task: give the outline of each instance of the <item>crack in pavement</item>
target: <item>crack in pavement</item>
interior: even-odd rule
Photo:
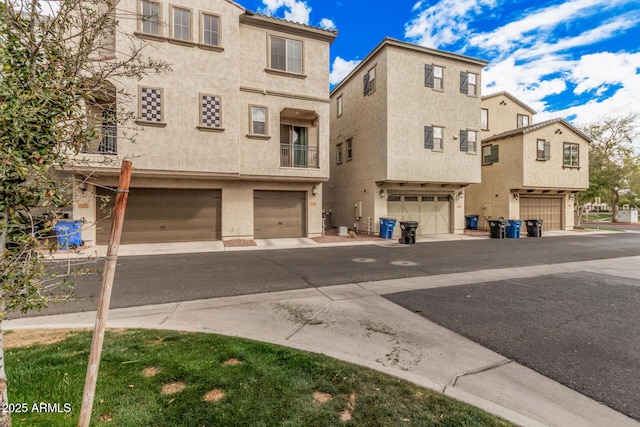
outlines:
[[[450,385],[443,388],[443,393],[448,387],[452,388],[456,386],[458,380],[463,377],[485,372],[504,366],[513,362],[514,361],[510,359],[506,359],[506,360],[473,370],[464,372],[455,376],[451,382]]]

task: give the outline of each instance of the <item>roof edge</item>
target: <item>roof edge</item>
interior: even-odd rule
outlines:
[[[577,128],[563,118],[556,118],[524,127],[511,130],[495,135],[489,137],[482,140],[482,143],[490,142],[520,134],[524,134],[555,124],[559,123],[564,125],[591,144],[592,139],[590,138]]]
[[[482,100],[483,100],[503,95],[522,106],[522,107],[526,109],[533,114],[537,114],[537,111],[520,100],[510,93],[506,91],[501,91],[482,96]]]
[[[406,42],[387,36],[366,55],[351,72],[340,81],[330,92],[330,96],[336,91],[338,90],[355,74],[374,56],[387,45],[411,50],[420,51],[431,54],[461,60],[484,67],[490,63],[488,61],[481,59],[440,50],[429,48]]]
[[[283,31],[300,36],[307,37],[327,42],[330,44],[334,41],[338,33],[336,30],[329,30],[274,17],[261,14],[245,9],[245,13],[240,16],[240,23],[262,28]]]

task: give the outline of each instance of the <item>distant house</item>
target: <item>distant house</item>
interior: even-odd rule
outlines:
[[[100,208],[101,196],[115,195],[106,187],[116,187],[120,159],[133,158],[134,167],[122,239],[122,243],[198,241],[284,237],[314,237],[322,234],[322,185],[329,177],[329,48],[336,36],[335,32],[256,14],[229,0],[156,1],[146,0],[122,0],[117,10],[120,29],[113,40],[107,41],[100,58],[107,60],[126,50],[129,36],[146,45],[143,54],[168,61],[173,69],[163,74],[115,82],[110,95],[99,99],[90,107],[103,134],[77,157],[90,163],[79,163],[71,171],[77,179],[86,179],[89,185],[74,195],[74,217],[96,222],[96,226],[83,230],[83,240],[89,244],[106,244],[110,230],[109,209]],[[112,117],[121,103],[129,103],[136,117],[125,126],[117,127]],[[133,143],[128,137],[133,127],[140,129]],[[133,94],[132,99],[119,95],[119,88]],[[106,158],[111,164],[96,163]]]
[[[575,193],[589,187],[588,152],[589,138],[565,120],[556,119],[534,124],[532,118],[535,111],[505,91],[482,97],[481,183],[470,185],[466,192],[466,213],[480,215],[480,227],[487,227],[486,219],[503,217],[507,219],[542,219],[544,230],[573,230]]]
[[[331,90],[331,175],[324,191],[324,209],[331,214],[332,225],[379,233],[380,217],[419,221],[418,234],[462,233],[464,229],[464,189],[471,184],[480,182],[480,145],[481,71],[488,63],[483,60],[428,48],[386,38],[342,81]],[[400,227],[396,226],[395,233],[399,233]]]

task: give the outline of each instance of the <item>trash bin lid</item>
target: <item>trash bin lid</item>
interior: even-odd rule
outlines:
[[[400,224],[410,227],[417,227],[419,223],[416,221],[401,221]]]

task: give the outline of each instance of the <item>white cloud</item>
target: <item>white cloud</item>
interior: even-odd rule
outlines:
[[[331,68],[330,77],[330,84],[334,85],[342,81],[362,60],[345,60],[341,57],[337,56],[334,61]]]
[[[468,30],[468,22],[483,9],[492,8],[496,0],[441,0],[441,1],[421,11],[418,16],[405,25],[405,37],[419,45],[436,48],[443,45],[452,44],[467,36]],[[420,1],[413,6],[413,12],[423,8],[424,2]]]
[[[329,30],[334,30],[336,29],[336,25],[335,24],[332,20],[327,18],[324,18],[320,21],[319,26],[322,28]]]
[[[260,8],[257,12],[269,15],[274,15],[279,9],[284,8],[285,10],[283,17],[286,21],[287,20],[304,24],[309,24],[309,19],[312,8],[303,0],[263,0],[264,8]]]

